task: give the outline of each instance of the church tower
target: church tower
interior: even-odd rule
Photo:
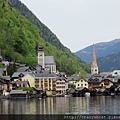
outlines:
[[[98,74],[98,67],[96,59],[96,55],[94,46],[93,44],[92,55],[92,59],[91,72],[92,76],[94,74]]]
[[[42,68],[45,68],[45,61],[44,52],[44,48],[41,44],[38,48],[38,64],[42,66]]]

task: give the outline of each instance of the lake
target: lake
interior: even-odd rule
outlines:
[[[16,99],[4,100],[0,100],[0,114],[33,114],[31,115],[38,114],[120,114],[120,96],[110,97],[112,96],[98,96],[94,97],[50,97],[43,99],[36,98],[30,99]]]
[[[37,98],[27,99],[16,99],[4,100],[0,100],[0,120],[13,120],[11,119],[18,120],[62,120],[106,120],[120,120],[120,95],[112,97],[113,96],[105,96],[85,97],[49,97],[42,99]],[[75,119],[78,114],[80,118]],[[98,119],[98,117],[102,117],[102,119]],[[117,117],[117,119],[113,118],[116,117]],[[83,118],[80,117],[82,116]]]

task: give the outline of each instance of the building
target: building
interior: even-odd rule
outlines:
[[[67,78],[68,82],[68,84],[75,85],[76,85],[77,80],[79,79],[79,75],[78,74],[75,74],[71,75],[71,76]]]
[[[56,73],[56,64],[53,56],[45,56],[44,53],[44,48],[41,44],[38,49],[38,65],[43,66],[41,67],[45,70],[49,70],[52,74],[52,72]]]
[[[92,55],[92,59],[91,72],[92,76],[94,74],[98,74],[98,67],[96,59],[96,55],[94,46],[93,44]]]
[[[35,85],[35,80],[33,75],[32,72],[14,72],[14,73],[11,78],[12,83],[11,81],[13,89],[15,89],[17,87],[34,87]]]
[[[113,86],[113,81],[108,78],[103,79],[100,83],[100,86],[103,88],[105,88]]]
[[[113,77],[115,77],[120,78],[120,70],[115,70],[111,73]]]
[[[57,75],[56,82],[56,92],[61,94],[64,93],[65,93],[65,92],[68,88],[68,82],[66,77],[60,76],[62,77],[58,76]]]
[[[38,88],[39,88],[39,87],[43,89],[43,91],[46,91],[47,95],[52,95],[56,94],[56,76],[55,75],[50,73],[46,71],[45,72],[37,74],[33,74],[35,75],[35,87]]]
[[[88,88],[88,81],[83,78],[79,78],[81,79],[77,80],[76,85],[76,89],[82,88],[86,88],[84,87]]]
[[[7,90],[8,91],[12,90],[12,85],[9,78],[3,77],[5,76],[1,77],[0,75],[0,91],[1,95],[4,91],[4,94]]]

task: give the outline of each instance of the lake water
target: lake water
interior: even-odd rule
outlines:
[[[112,96],[99,96],[95,97],[50,97],[43,99],[33,98],[35,99],[22,99],[18,100],[14,99],[10,100],[0,100],[0,114],[37,114],[120,114],[120,96],[110,97]]]

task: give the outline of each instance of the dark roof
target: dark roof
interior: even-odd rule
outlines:
[[[56,64],[54,60],[54,57],[52,56],[45,56],[45,65],[47,65]]]
[[[14,72],[12,76],[12,78],[15,77],[17,77],[21,74],[26,75],[30,73],[33,73],[31,72]]]
[[[17,69],[17,72],[24,72],[30,67],[21,67]]]
[[[69,81],[76,80],[78,80],[79,75],[78,74],[74,74],[66,79]]]
[[[47,78],[45,77],[50,78],[56,78],[56,76],[52,74],[48,73],[37,73],[39,74],[34,74],[35,78]]]

